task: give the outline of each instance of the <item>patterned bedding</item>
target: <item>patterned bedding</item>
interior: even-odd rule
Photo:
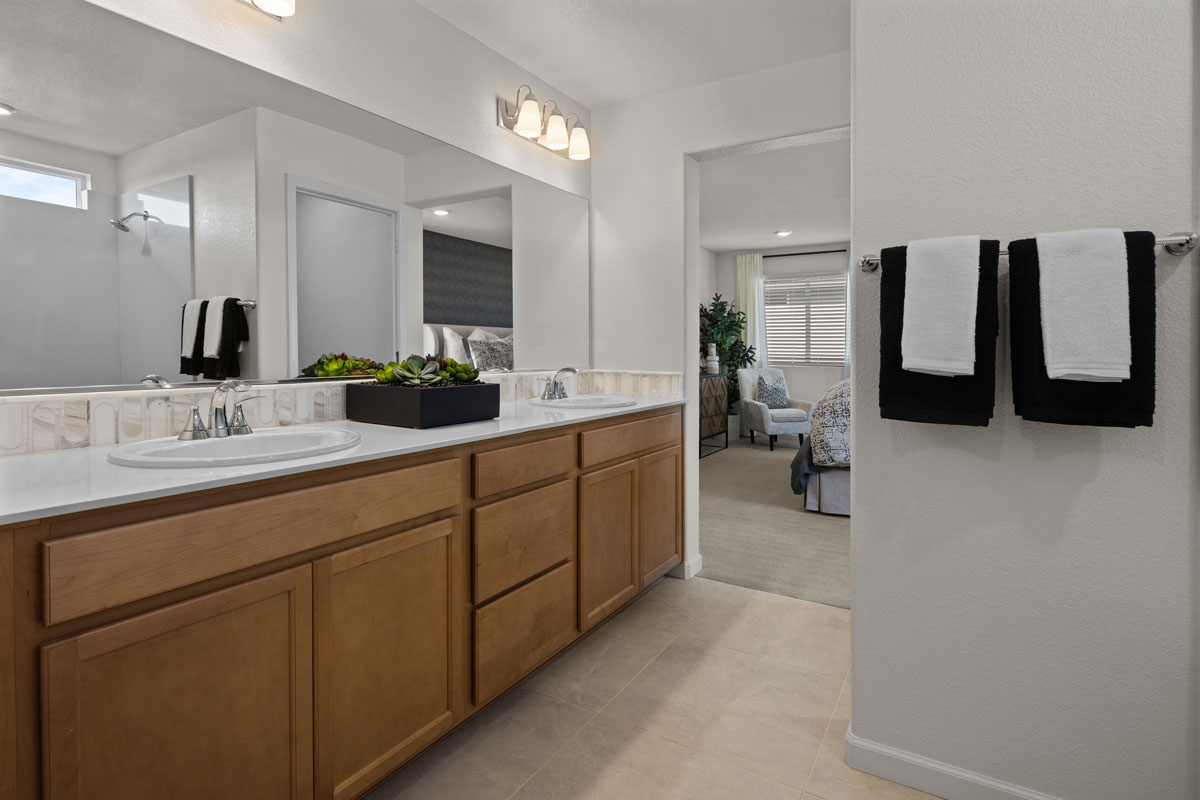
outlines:
[[[811,435],[811,456],[813,464],[824,467],[849,467],[851,458],[850,449],[850,429],[851,381],[847,379],[831,388],[813,410]]]

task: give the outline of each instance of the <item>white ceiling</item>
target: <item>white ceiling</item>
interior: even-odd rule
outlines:
[[[700,244],[714,253],[846,242],[850,237],[850,139],[841,139],[784,149],[705,161],[700,164]],[[793,230],[792,234],[784,239],[775,235],[776,230]]]
[[[423,227],[427,230],[508,249],[512,249],[512,215],[511,194],[500,195],[456,203],[432,206],[423,210]],[[450,210],[450,216],[437,216],[432,213],[435,208]]]
[[[850,0],[557,0],[417,0],[420,4],[589,108],[719,80],[850,48]]]
[[[235,61],[84,2],[46,3],[35,0],[4,0],[8,4],[0,30],[0,100],[18,108],[18,115],[0,118],[0,129],[114,156],[157,142],[254,106],[262,106],[339,131],[397,152],[409,153],[440,146],[440,142],[335,99]]]

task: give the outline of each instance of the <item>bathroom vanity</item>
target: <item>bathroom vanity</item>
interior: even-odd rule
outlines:
[[[289,469],[243,469],[232,477],[196,470],[196,480],[105,464],[88,451],[19,457],[46,470],[54,459],[74,458],[75,469],[94,472],[84,510],[8,521],[0,530],[0,797],[115,799],[249,797],[356,798],[617,610],[682,560],[681,401],[646,398],[631,408],[589,414],[522,411],[538,425],[509,420],[418,433],[343,422],[364,434],[361,447]],[[136,502],[125,502],[121,482],[160,482]],[[74,506],[44,504],[52,513]]]

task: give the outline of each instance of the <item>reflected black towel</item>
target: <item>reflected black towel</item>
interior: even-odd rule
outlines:
[[[248,321],[245,311],[236,298],[229,297],[224,300],[222,310],[222,326],[217,358],[203,358],[203,374],[206,379],[217,380],[240,377],[240,344],[249,340],[249,330]],[[202,344],[204,339],[202,332],[197,338]]]
[[[205,324],[205,319],[208,301],[204,300],[200,305],[195,337],[192,344],[190,357],[181,356],[180,372],[185,375],[200,376],[204,368],[203,348]],[[185,349],[186,345],[181,336],[181,352]]]
[[[879,398],[881,418],[928,423],[987,426],[994,410],[996,342],[998,335],[997,280],[999,241],[982,239],[980,249],[980,270],[975,335],[975,374],[968,376],[941,376],[907,371],[902,368],[901,344],[906,280],[906,246],[885,248],[881,254],[880,322],[881,326]]]
[[[1027,420],[1064,424],[1117,427],[1152,426],[1155,401],[1155,338],[1156,318],[1154,234],[1149,232],[1125,232],[1129,283],[1131,352],[1130,379],[1118,382],[1090,382],[1049,378],[1046,370],[1041,323],[1039,264],[1035,238],[1009,243],[1012,381],[1015,412]]]

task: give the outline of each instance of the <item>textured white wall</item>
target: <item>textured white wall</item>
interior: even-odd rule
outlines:
[[[593,110],[592,253],[593,367],[684,372],[688,405],[685,411],[685,558],[684,573],[698,570],[698,448],[693,445],[697,429],[698,309],[703,268],[699,244],[699,163],[684,154],[847,125],[850,117],[850,58],[845,52]]]
[[[411,0],[357,0],[353,2],[299,2],[296,16],[279,22],[236,0],[190,0],[186,2],[162,2],[158,0],[87,0],[92,3],[367,110],[478,155],[585,197],[589,194],[590,162],[571,162],[523,140],[496,126],[496,97],[513,97],[520,84],[530,84],[540,100],[557,99],[564,110],[580,114],[586,126],[590,120],[587,109]]]
[[[1059,426],[1020,421],[1012,412],[1006,323],[1000,338],[996,415],[986,430],[885,421],[878,414],[878,274],[854,273],[853,736],[1065,800],[1196,797],[1195,665],[1196,609],[1196,404],[1197,259],[1182,259],[1160,255],[1158,270],[1157,410],[1153,429],[1125,430]],[[1168,233],[1197,225],[1193,3],[1188,0],[1010,0],[978,4],[951,0],[858,0],[854,32],[853,250],[856,256],[917,238],[974,232],[1005,241],[1047,231],[1106,225]],[[957,797],[1019,796],[959,791]],[[1001,298],[1006,298],[1007,264],[1001,265]],[[903,775],[902,757],[890,774]]]
[[[117,194],[116,157],[15,133],[0,129],[0,156],[18,159],[48,166],[52,166],[84,173],[90,175],[90,190],[111,194]]]

